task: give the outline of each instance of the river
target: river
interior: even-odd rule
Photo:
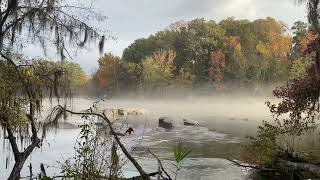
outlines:
[[[143,99],[144,98],[136,99],[131,98],[125,99],[116,99],[106,100],[98,105],[101,109],[112,108],[136,108],[143,111],[142,115],[129,115],[126,122],[134,129],[134,133],[121,139],[129,150],[135,147],[134,155],[138,160],[146,171],[153,172],[157,170],[157,161],[146,153],[146,149],[151,149],[163,162],[170,173],[172,169],[173,157],[171,150],[173,146],[180,140],[193,151],[183,164],[182,169],[179,173],[178,179],[184,180],[227,179],[250,179],[250,172],[246,169],[239,167],[223,158],[227,158],[241,161],[243,159],[244,145],[248,141],[246,137],[255,135],[257,126],[264,120],[269,120],[271,117],[265,105],[266,98],[246,97],[183,97],[185,98]],[[29,170],[27,166],[32,163],[34,172],[39,172],[39,168],[40,163],[45,163],[49,175],[57,175],[60,171],[58,162],[62,162],[70,157],[74,155],[74,146],[79,133],[78,125],[84,123],[81,118],[75,115],[67,117],[68,126],[62,127],[54,131],[48,133],[41,149],[37,149],[28,160],[22,172],[22,176],[29,176]],[[6,160],[11,163],[13,159],[10,151],[8,151],[8,145],[1,134],[0,137],[3,143],[0,149],[0,179],[4,179],[8,176],[13,163],[6,168]],[[97,99],[73,98],[70,108],[77,112],[88,108]],[[158,127],[158,120],[160,116],[165,116],[171,119],[174,125],[174,129],[169,131]],[[123,167],[123,174],[128,177],[138,174],[129,162]],[[182,118],[198,122],[200,126],[183,126]],[[51,106],[46,100],[44,104],[45,113]]]

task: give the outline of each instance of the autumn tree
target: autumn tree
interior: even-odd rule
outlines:
[[[138,63],[140,63],[144,61],[148,56],[152,56],[154,52],[161,49],[165,50],[174,49],[173,44],[175,40],[175,33],[171,31],[167,30],[162,31],[155,33],[157,34],[152,35],[147,38],[143,38],[135,40],[134,43],[133,43],[126,48],[123,53],[122,58],[125,62]]]
[[[181,68],[178,75],[176,76],[174,84],[179,87],[186,88],[193,88],[195,83],[195,76],[190,69]]]
[[[60,55],[63,61],[69,54],[67,46],[82,47],[88,42],[97,39],[99,40],[99,48],[102,52],[104,39],[94,27],[88,25],[86,22],[93,21],[100,21],[104,18],[98,14],[90,7],[78,6],[76,4],[70,5],[69,2],[61,0],[27,0],[23,1],[11,0],[1,0],[0,17],[0,49],[1,57],[0,61],[2,68],[0,72],[1,76],[0,96],[0,120],[1,126],[6,130],[6,138],[9,142],[15,159],[15,163],[8,179],[19,179],[21,170],[26,160],[35,148],[40,147],[45,134],[45,129],[57,119],[55,118],[42,122],[37,114],[42,108],[41,102],[45,92],[52,92],[52,95],[61,98],[69,96],[69,85],[64,72],[59,69],[49,69],[40,63],[30,61],[17,55],[16,49],[20,50],[24,43],[39,44],[44,50],[50,45],[54,45],[56,50]],[[28,141],[24,147],[19,147],[16,138],[19,128],[23,133],[19,135]],[[43,129],[43,134],[39,135],[39,129]]]
[[[133,90],[137,90],[137,89],[142,83],[142,64],[131,63],[127,63],[125,67],[125,78],[127,87],[131,88]]]
[[[244,55],[242,50],[241,41],[239,36],[226,36],[224,39],[223,45],[225,53],[224,53],[226,57],[225,58],[226,60],[225,65],[226,63],[225,74],[225,81],[229,81],[233,82],[238,81],[241,87],[242,87],[248,82],[247,77],[247,73],[249,65],[250,67],[249,61]]]
[[[217,50],[219,51],[212,52],[210,61],[209,62],[209,67],[208,74],[210,82],[214,84],[218,87],[220,86],[224,78],[225,64],[225,55],[221,50]]]
[[[319,106],[320,78],[319,74],[320,50],[319,52],[320,42],[318,36],[320,34],[319,17],[319,10],[320,0],[307,0],[308,14],[308,20],[312,27],[313,40],[309,40],[305,45],[303,53],[311,58],[311,61],[304,75],[289,81],[286,85],[276,88],[273,92],[274,96],[281,101],[277,103],[266,102],[274,118],[274,123],[265,122],[259,127],[258,136],[254,140],[250,147],[251,147],[250,152],[255,162],[259,164],[260,166],[278,168],[279,170],[284,169],[276,165],[279,165],[287,167],[286,169],[292,169],[291,173],[301,177],[301,171],[307,171],[320,178],[320,167],[316,165],[298,162],[301,159],[296,151],[295,144],[303,135],[317,129],[317,122],[319,119]]]
[[[197,82],[206,81],[208,80],[208,68],[209,64],[208,63],[210,59],[211,54],[221,46],[222,41],[224,34],[224,30],[216,22],[212,21],[207,22],[203,19],[196,19],[191,21],[187,28],[183,28],[179,33],[181,34],[183,38],[180,42],[184,42],[184,47],[175,50],[179,52],[177,58],[176,62],[181,61],[183,62],[183,66],[178,66],[178,68],[185,67],[192,68],[194,74],[195,74]]]
[[[120,90],[120,86],[119,81],[121,70],[120,58],[110,53],[106,54],[105,54],[98,60],[99,68],[95,74],[94,75],[94,79],[96,82],[99,88],[105,92],[115,90],[119,92]]]
[[[144,86],[149,90],[162,90],[166,87],[169,86],[173,77],[173,71],[174,69],[173,62],[176,56],[175,52],[171,50],[166,51],[164,50],[160,50],[156,52],[154,52],[154,54],[150,57],[149,57],[145,60],[144,61],[142,65],[143,86]]]

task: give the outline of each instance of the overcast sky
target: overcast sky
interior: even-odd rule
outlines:
[[[105,29],[110,31],[117,40],[108,42],[105,47],[105,52],[111,52],[121,57],[123,49],[136,39],[149,36],[149,35],[165,28],[170,24],[179,20],[191,20],[197,18],[213,19],[218,22],[228,17],[234,17],[238,19],[245,19],[254,20],[258,18],[272,17],[285,23],[290,27],[296,20],[306,21],[306,14],[305,5],[297,5],[294,0],[99,0],[94,2],[94,6],[100,9],[108,18],[107,22],[101,26]],[[92,73],[97,67],[97,61],[99,54],[95,46],[86,50],[74,57],[74,61],[80,64],[87,73]],[[30,50],[30,54],[34,52],[34,50]]]

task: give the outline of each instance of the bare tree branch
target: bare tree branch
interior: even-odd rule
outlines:
[[[160,166],[161,170],[165,173],[169,180],[173,180],[172,179],[170,176],[163,167],[163,166],[159,158],[153,153],[152,153],[150,149],[146,150],[152,155],[153,155],[154,158],[156,158]]]

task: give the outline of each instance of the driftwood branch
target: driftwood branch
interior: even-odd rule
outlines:
[[[258,170],[263,171],[278,171],[278,170],[270,168],[263,168],[253,165],[248,165],[242,164],[234,160],[229,159],[225,159],[240,167],[249,168]]]
[[[146,150],[155,158],[156,158],[160,166],[161,170],[165,173],[169,180],[173,180],[172,179],[168,173],[167,173],[162,164],[159,158],[153,153],[152,153],[150,149]]]

